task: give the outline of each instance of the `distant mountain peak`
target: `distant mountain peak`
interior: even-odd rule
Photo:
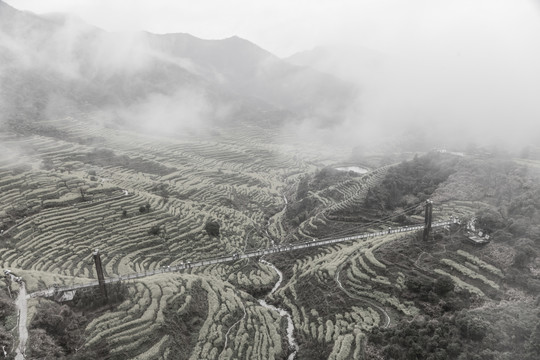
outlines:
[[[0,9],[2,12],[6,11],[10,11],[15,12],[19,11],[7,3],[1,0],[0,1]],[[2,15],[4,14],[0,14],[0,16]]]
[[[71,15],[55,13],[40,15],[17,10],[0,0],[0,30],[12,46],[1,54],[3,64],[8,62],[12,69],[0,84],[0,91],[14,95],[10,112],[0,112],[0,116],[8,117],[23,113],[28,118],[37,119],[44,118],[46,106],[53,93],[65,102],[85,109],[118,108],[133,106],[147,99],[159,102],[166,98],[172,103],[178,102],[175,96],[208,99],[209,108],[242,110],[235,118],[253,117],[254,121],[268,116],[268,109],[284,114],[312,119],[320,118],[329,123],[340,120],[350,102],[356,98],[356,89],[346,82],[304,67],[292,65],[254,43],[236,35],[221,39],[204,40],[187,33],[157,34],[146,32],[123,34],[103,31]],[[25,95],[28,88],[34,90],[31,96]],[[28,66],[20,66],[25,60]],[[233,110],[219,110],[224,113]]]

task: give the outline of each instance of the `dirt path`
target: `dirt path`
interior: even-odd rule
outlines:
[[[19,342],[18,346],[16,350],[16,355],[15,360],[24,360],[26,356],[24,356],[28,335],[28,331],[26,326],[27,320],[27,306],[26,291],[24,282],[21,282],[19,294],[16,301],[16,305],[19,311],[18,327],[19,337]]]
[[[232,325],[231,326],[228,330],[225,336],[225,342],[222,351],[219,356],[219,359],[222,359],[222,357],[227,348],[229,335],[232,329],[238,324],[242,321],[245,320],[247,313],[245,306],[242,301],[242,303],[241,304],[244,312],[242,318],[241,318]]]

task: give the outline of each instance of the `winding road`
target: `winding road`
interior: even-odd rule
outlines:
[[[22,280],[20,286],[19,294],[16,301],[16,305],[18,309],[19,313],[18,323],[19,341],[16,351],[16,355],[15,360],[25,360],[25,349],[28,336],[28,331],[26,326],[27,322],[27,298],[25,284]]]

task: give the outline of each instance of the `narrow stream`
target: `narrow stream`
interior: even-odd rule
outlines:
[[[299,348],[294,337],[294,325],[290,313],[286,310],[274,306],[266,303],[265,299],[259,299],[260,305],[266,308],[276,312],[282,317],[285,316],[287,319],[287,337],[289,345],[289,348],[294,351],[289,355],[288,360],[293,360],[298,352]],[[280,286],[283,279],[283,276],[280,270],[276,268],[273,264],[261,259],[260,262],[265,264],[271,267],[275,270],[279,277],[278,281],[276,283],[273,288],[268,295],[274,293]]]
[[[287,320],[287,339],[289,344],[289,348],[293,352],[288,356],[288,360],[293,360],[298,352],[299,348],[294,337],[294,324],[291,315],[287,310],[273,306],[274,305],[267,304],[263,297],[258,300],[260,305],[266,308],[276,312],[282,317],[286,316]],[[276,267],[272,264],[265,260],[261,259],[260,262],[265,264],[271,267],[277,273],[279,278],[277,282],[267,296],[273,294],[279,288],[281,284],[283,279],[283,275],[281,271]],[[272,246],[276,245],[268,232],[268,228],[270,224],[270,219],[269,219],[265,230],[267,235],[271,240]],[[284,207],[282,211],[286,209],[288,203],[287,198],[283,195],[284,203]]]

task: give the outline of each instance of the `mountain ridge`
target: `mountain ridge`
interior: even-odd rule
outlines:
[[[2,11],[0,19],[10,18],[0,24],[0,56],[6,60],[0,72],[2,98],[5,121],[24,118],[34,121],[48,116],[45,111],[51,99],[56,97],[82,111],[100,111],[104,109],[132,107],[156,97],[168,97],[168,103],[174,104],[179,98],[194,97],[204,103],[197,113],[203,112],[213,121],[220,117],[222,123],[248,117],[257,122],[270,120],[279,123],[310,118],[314,123],[340,122],[345,115],[348,104],[358,96],[356,88],[329,75],[288,63],[255,44],[237,36],[219,40],[204,40],[187,33],[155,34],[147,32],[119,33],[108,32],[73,17],[58,15],[46,17],[18,10],[1,1]],[[216,115],[225,108],[227,116]],[[185,107],[193,100],[186,100]]]

